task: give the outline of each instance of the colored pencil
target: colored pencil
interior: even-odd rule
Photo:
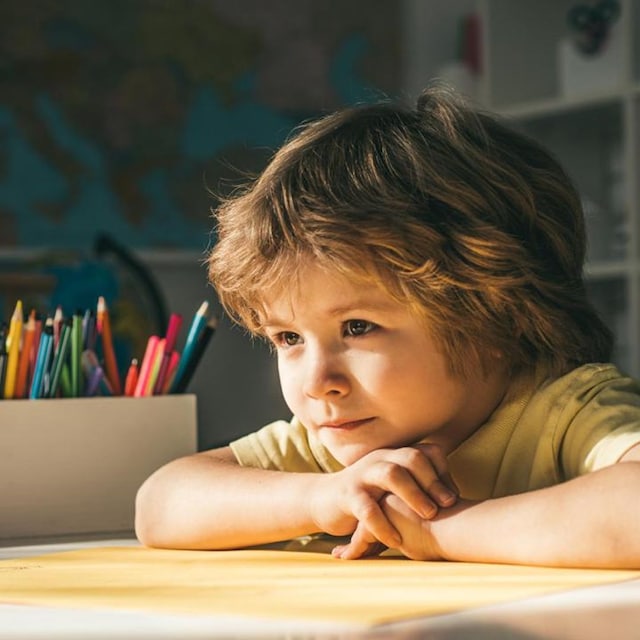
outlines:
[[[135,398],[144,396],[148,382],[151,369],[154,359],[156,348],[160,340],[159,336],[153,335],[148,339],[137,382],[134,393]]]
[[[36,359],[36,363],[29,396],[32,399],[37,399],[43,396],[43,386],[45,374],[49,369],[53,343],[53,318],[48,318],[41,336]]]
[[[177,370],[175,374],[171,390],[172,393],[176,393],[178,387],[182,385],[181,379],[184,377],[186,369],[192,356],[192,353],[196,347],[200,335],[207,321],[209,313],[209,303],[205,300],[200,306],[196,312],[190,326]]]
[[[122,391],[121,383],[114,350],[111,329],[109,311],[104,297],[100,296],[98,300],[97,311],[97,327],[102,339],[102,345],[106,376],[109,381],[114,394],[121,395]]]
[[[6,339],[7,357],[6,370],[4,388],[4,398],[9,399],[13,398],[15,393],[15,385],[19,360],[20,346],[22,333],[23,315],[22,302],[18,299],[9,326],[9,332]]]
[[[7,356],[6,341],[8,330],[6,323],[3,323],[0,329],[0,397],[4,397],[4,383],[6,375]]]
[[[148,380],[144,390],[144,395],[149,396],[153,395],[155,384],[160,368],[164,353],[165,345],[166,341],[165,338],[161,338],[157,344],[154,352],[150,370]]]
[[[104,373],[102,367],[98,366],[94,367],[88,376],[84,392],[84,397],[91,397],[95,395],[98,391],[100,387],[100,383],[104,377]]]
[[[62,371],[60,375],[60,388],[62,397],[68,398],[72,396],[72,388],[71,381],[70,368],[68,363],[64,363],[62,367]]]
[[[154,385],[153,393],[157,395],[162,393],[164,388],[167,374],[172,354],[174,351],[177,340],[182,323],[182,315],[174,313],[169,317],[168,328],[165,337],[165,343],[163,355],[159,370]]]
[[[181,393],[186,390],[194,374],[206,348],[217,327],[217,319],[213,318],[203,329],[194,348],[191,353],[189,359],[180,379],[175,382],[172,388],[172,393]]]
[[[52,398],[56,397],[60,384],[63,368],[66,364],[70,348],[71,336],[72,329],[69,320],[62,325],[60,333],[59,341],[54,353],[54,357],[51,369],[51,375],[50,386],[48,396]]]
[[[171,356],[164,386],[162,390],[162,394],[167,394],[170,392],[173,382],[180,360],[181,356],[179,352],[174,350]]]
[[[33,376],[33,372],[35,368],[36,357],[42,331],[43,325],[40,314],[36,312],[34,320],[35,327],[34,332],[34,336],[29,355],[29,369],[31,377]]]
[[[139,373],[138,360],[134,357],[131,362],[125,379],[124,390],[124,396],[132,396],[134,395]]]
[[[165,336],[150,336],[142,361],[132,358],[122,384],[116,361],[108,307],[104,297],[99,295],[96,310],[77,310],[65,319],[62,305],[57,305],[45,324],[34,308],[24,319],[22,301],[17,300],[9,325],[0,326],[0,398],[35,398],[78,397],[100,395],[123,395],[138,397],[180,392],[188,386],[218,321],[209,319],[209,302],[203,301],[194,314],[182,351],[176,349],[183,323],[183,315],[175,313],[170,314]],[[97,354],[94,348],[96,337],[100,338]]]
[[[71,389],[72,397],[80,397],[82,388],[82,374],[81,365],[82,343],[82,319],[81,312],[77,311],[72,315],[71,351]]]
[[[23,342],[20,354],[14,392],[14,398],[25,398],[28,394],[27,389],[30,387],[29,374],[31,370],[30,365],[30,358],[35,338],[36,320],[35,310],[31,310],[27,322],[23,330]]]
[[[64,320],[64,316],[62,306],[58,305],[54,313],[53,320],[53,330],[54,348],[57,348],[59,342],[60,336],[61,331]]]
[[[89,333],[91,330],[90,324],[91,320],[91,310],[86,309],[82,317],[82,350],[92,348],[88,346],[89,339]]]
[[[87,321],[86,333],[83,335],[84,347],[85,349],[89,349],[95,351],[96,347],[96,336],[97,332],[96,323],[96,315],[93,310],[89,310],[89,313]]]

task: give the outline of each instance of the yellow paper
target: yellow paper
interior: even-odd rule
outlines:
[[[131,546],[94,548],[0,562],[0,602],[83,608],[99,608],[290,621],[299,620],[345,623],[368,626],[410,618],[445,613],[593,585],[617,582],[639,577],[638,571],[562,569],[467,563],[420,562],[388,557],[354,561],[340,561],[326,554],[275,550],[195,551],[159,550]]]

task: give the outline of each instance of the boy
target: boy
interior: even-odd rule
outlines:
[[[359,558],[392,546],[411,558],[593,567],[640,567],[640,386],[608,364],[612,337],[588,303],[582,276],[586,234],[578,195],[558,163],[538,145],[470,107],[443,89],[431,88],[422,93],[415,110],[387,103],[347,109],[308,125],[282,147],[256,182],[222,204],[217,211],[218,241],[209,258],[210,277],[227,312],[254,333],[265,337],[275,346],[283,395],[295,418],[276,422],[225,447],[174,461],[150,476],[137,496],[136,532],[142,542],[151,546],[220,549],[268,543],[317,532],[352,537],[332,551],[337,558]]]

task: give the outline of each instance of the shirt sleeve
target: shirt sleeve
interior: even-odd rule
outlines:
[[[330,472],[339,470],[341,467],[324,447],[312,437],[298,419],[294,417],[289,423],[283,420],[272,422],[256,432],[247,435],[229,444],[240,466],[256,467],[264,469],[294,472]]]
[[[562,464],[567,478],[573,477],[597,470],[616,463],[633,446],[640,443],[640,387],[637,381],[629,377],[617,376],[609,379],[601,380],[596,386],[584,390],[582,394],[583,407],[576,414],[565,434],[562,446]]]

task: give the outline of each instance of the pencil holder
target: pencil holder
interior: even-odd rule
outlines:
[[[3,457],[0,467],[0,540],[48,539],[82,535],[120,535],[133,533],[135,495],[139,487],[152,472],[172,459],[195,452],[197,448],[196,396],[191,394],[139,398],[123,397],[35,400],[15,400],[0,402],[0,451]]]

